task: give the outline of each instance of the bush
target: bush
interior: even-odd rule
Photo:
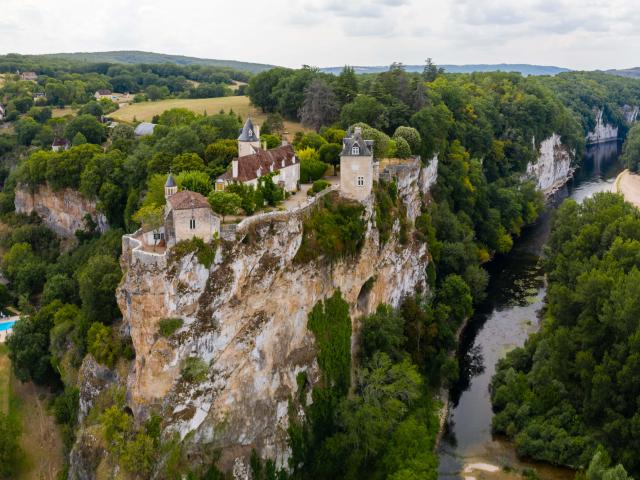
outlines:
[[[180,318],[164,318],[159,321],[159,331],[160,335],[164,337],[168,337],[172,335],[175,331],[182,327],[184,321]]]
[[[182,377],[184,381],[191,382],[200,383],[206,380],[208,376],[209,372],[209,368],[207,364],[201,359],[197,357],[190,357],[185,360],[183,365],[182,372]]]
[[[307,149],[300,150],[297,155],[300,160],[300,182],[305,183],[312,182],[323,177],[329,165],[321,161],[320,161],[318,152],[310,148],[305,148]]]
[[[399,138],[401,138],[406,141],[410,149],[410,153],[417,154],[420,150],[422,139],[419,132],[414,128],[405,126],[401,126],[396,129],[393,138],[397,142]]]
[[[316,180],[313,184],[312,188],[308,190],[307,194],[311,196],[315,195],[316,194],[329,187],[330,186],[330,182],[320,179],[322,180]]]
[[[172,249],[170,253],[172,262],[176,262],[180,260],[185,256],[194,252],[199,262],[207,268],[211,266],[215,258],[216,246],[215,244],[206,244],[202,239],[194,237],[193,239],[179,241]]]
[[[362,245],[366,228],[363,218],[364,207],[359,203],[340,198],[332,193],[322,198],[322,206],[311,215],[304,223],[304,230],[302,243],[295,257],[296,261],[307,262],[322,256],[332,261],[345,256],[354,255],[359,251]]]

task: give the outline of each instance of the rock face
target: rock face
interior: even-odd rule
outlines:
[[[640,111],[640,107],[636,106],[624,105],[622,110],[625,120],[627,124],[631,124],[637,121],[639,117]]]
[[[70,238],[74,236],[76,230],[84,228],[84,219],[87,214],[91,216],[101,232],[105,232],[108,228],[108,223],[106,217],[97,211],[96,202],[86,198],[77,191],[70,189],[66,189],[55,192],[45,185],[40,185],[33,194],[26,186],[19,186],[15,191],[15,212],[29,214],[35,211],[42,219],[45,225],[61,236]]]
[[[573,153],[569,151],[567,147],[562,144],[560,135],[554,133],[551,137],[543,141],[540,146],[538,159],[536,163],[529,163],[527,166],[527,174],[536,180],[538,189],[548,195],[566,183],[573,173],[572,163]]]
[[[153,411],[165,418],[165,433],[177,432],[195,458],[203,447],[221,449],[220,467],[227,471],[242,472],[254,447],[262,457],[274,459],[279,466],[286,466],[289,453],[287,438],[289,398],[297,394],[297,375],[303,371],[312,385],[320,379],[314,336],[307,328],[308,314],[315,305],[339,289],[350,307],[354,340],[358,333],[360,316],[372,312],[381,302],[397,306],[404,296],[426,288],[426,269],[430,259],[426,245],[411,238],[404,246],[398,243],[400,222],[396,221],[394,234],[388,243],[381,245],[375,222],[373,201],[370,196],[364,203],[367,228],[363,247],[358,255],[331,264],[321,259],[299,264],[294,258],[302,242],[304,218],[316,208],[317,204],[293,211],[251,217],[237,226],[234,241],[223,241],[211,266],[206,268],[192,253],[181,258],[144,251],[133,236],[123,236],[122,266],[125,274],[116,294],[125,326],[129,330],[136,355],[126,381],[127,402],[137,421],[142,421]],[[400,197],[405,202],[408,217],[413,221],[420,212],[420,205],[436,176],[437,162],[437,158],[426,168],[418,161],[410,162],[394,172]],[[159,321],[164,318],[181,318],[183,325],[169,337],[159,335]],[[191,363],[207,366],[206,375],[195,381],[184,376],[184,367]],[[77,444],[72,458],[81,461],[88,456]],[[87,471],[87,466],[80,466],[74,471]]]
[[[588,145],[595,144],[604,143],[617,140],[618,138],[618,127],[616,126],[607,124],[603,117],[603,110],[599,109],[595,112],[596,116],[596,125],[593,131],[589,132],[586,139]]]

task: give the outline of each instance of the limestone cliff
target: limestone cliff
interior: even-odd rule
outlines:
[[[595,111],[596,124],[593,131],[589,132],[586,139],[588,145],[595,144],[604,143],[617,140],[618,138],[618,126],[607,124],[604,118],[604,114],[603,110],[599,109]]]
[[[544,193],[548,195],[566,183],[573,174],[572,162],[574,155],[567,147],[562,144],[561,137],[555,133],[540,144],[538,158],[535,163],[530,162],[527,166],[527,174],[535,179],[538,188]]]
[[[75,190],[69,189],[54,191],[46,185],[41,185],[32,193],[28,187],[20,186],[15,189],[15,212],[28,214],[34,212],[41,217],[45,225],[62,237],[73,237],[76,230],[84,228],[84,219],[87,214],[91,216],[101,232],[105,232],[108,228],[107,219],[102,213],[98,212],[95,201],[88,199]]]
[[[308,314],[317,302],[331,296],[338,288],[350,306],[355,338],[359,329],[359,316],[372,312],[381,302],[397,306],[404,296],[426,288],[426,270],[429,260],[427,245],[411,238],[405,245],[398,242],[400,222],[396,220],[395,233],[387,244],[380,245],[372,198],[365,201],[366,232],[362,249],[356,256],[331,263],[322,259],[300,264],[294,258],[303,239],[303,221],[317,206],[317,202],[290,212],[277,212],[250,217],[237,226],[234,241],[222,241],[211,267],[203,266],[193,253],[177,258],[172,253],[162,254],[144,251],[135,236],[123,236],[122,266],[125,274],[117,292],[117,298],[136,353],[126,380],[127,403],[137,421],[142,421],[152,412],[162,415],[165,435],[177,432],[194,459],[207,448],[221,450],[220,466],[225,470],[241,471],[254,447],[262,457],[275,459],[278,466],[286,466],[289,453],[287,437],[289,399],[297,393],[297,375],[304,371],[312,385],[319,380],[314,337],[307,327]],[[420,213],[420,205],[436,177],[437,163],[435,158],[428,167],[422,167],[418,160],[382,173],[397,179],[399,197],[404,200],[409,221]],[[184,378],[184,365],[195,357],[208,366],[207,377],[194,382]],[[72,473],[88,472],[86,458],[93,457],[77,443],[72,458]],[[159,335],[159,321],[164,318],[181,318],[183,325],[168,338]],[[91,428],[81,428],[78,440],[94,445]]]

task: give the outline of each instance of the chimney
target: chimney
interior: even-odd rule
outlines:
[[[260,126],[258,125],[254,125],[254,129],[256,137],[259,139],[260,137]]]
[[[232,159],[232,176],[234,179],[238,177],[238,159],[234,159],[233,161]]]
[[[266,151],[267,151],[267,144],[266,140],[262,142],[263,150]]]
[[[283,132],[281,144],[283,146],[287,146],[289,143],[285,132],[284,134]]]

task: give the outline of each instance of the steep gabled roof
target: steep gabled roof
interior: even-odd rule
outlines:
[[[293,147],[290,145],[285,145],[269,150],[258,150],[253,154],[234,159],[238,164],[238,178],[233,178],[231,170],[218,177],[218,180],[246,182],[258,178],[257,172],[260,170],[262,176],[270,172],[291,166],[298,163]]]
[[[176,185],[174,178],[171,172],[169,174],[165,183],[165,187],[175,187]]]
[[[373,148],[373,140],[366,140],[363,138],[361,129],[357,126],[351,134],[343,139],[343,149],[341,153],[341,156],[372,156]],[[352,153],[354,145],[359,147],[359,153],[355,155]]]
[[[69,143],[66,139],[62,138],[55,138],[53,141],[52,146],[56,147],[61,146],[67,146]]]
[[[205,208],[210,209],[210,205],[206,198],[202,194],[187,190],[183,190],[169,197],[168,200],[173,210],[184,210]]]
[[[252,142],[259,141],[259,137],[256,135],[256,131],[251,118],[248,118],[245,123],[238,138],[239,141]]]

